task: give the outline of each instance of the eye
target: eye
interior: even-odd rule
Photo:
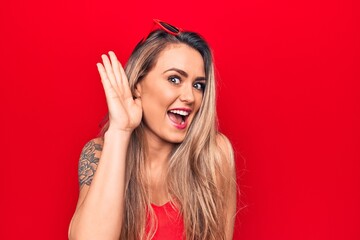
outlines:
[[[181,81],[180,77],[176,76],[170,76],[168,79],[171,83],[176,84],[180,84]]]
[[[194,86],[193,84],[194,88],[196,88],[198,90],[204,91],[205,89],[206,84],[205,83],[197,82],[195,84],[194,82]]]

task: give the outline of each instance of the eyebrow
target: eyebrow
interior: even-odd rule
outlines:
[[[188,74],[184,71],[180,69],[176,68],[171,68],[163,72],[163,74],[169,71],[175,71],[179,73],[181,75],[187,78],[188,76]],[[206,77],[198,77],[194,80],[198,81],[202,80],[206,81],[207,80]]]

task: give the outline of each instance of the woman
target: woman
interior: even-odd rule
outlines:
[[[215,82],[214,69],[211,51],[206,42],[197,33],[187,32],[159,20],[153,20],[161,29],[152,32],[136,46],[127,63],[125,72],[113,52],[109,51],[109,57],[102,55],[103,64],[97,64],[105,93],[110,116],[99,136],[86,144],[81,154],[79,168],[80,193],[76,210],[69,227],[69,239],[124,239],[128,240],[149,239],[232,239],[236,206],[236,189],[234,163],[232,148],[226,137],[217,131],[215,96]]]

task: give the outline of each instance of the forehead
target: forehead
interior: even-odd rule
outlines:
[[[189,74],[189,75],[193,75],[197,77],[201,76],[205,77],[204,63],[203,59],[200,53],[196,50],[184,44],[170,44],[159,54],[154,70],[161,71],[163,72],[171,68],[177,68],[183,70]]]

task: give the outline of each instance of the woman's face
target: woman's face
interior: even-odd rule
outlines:
[[[158,141],[172,143],[178,143],[182,142],[190,125],[202,102],[204,88],[206,83],[203,58],[196,50],[184,44],[171,44],[164,49],[159,55],[156,63],[152,70],[137,84],[136,88],[141,98],[143,110],[143,119],[145,126],[145,134],[153,140]]]

